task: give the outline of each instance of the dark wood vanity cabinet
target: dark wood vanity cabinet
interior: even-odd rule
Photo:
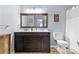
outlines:
[[[15,53],[23,52],[26,53],[24,52],[28,53],[26,52],[32,52],[37,53],[35,52],[44,53],[49,53],[50,51],[50,33],[48,32],[16,32],[14,33],[15,39]]]

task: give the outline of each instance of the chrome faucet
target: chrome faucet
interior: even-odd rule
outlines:
[[[33,31],[33,28],[31,28],[31,31]]]
[[[37,31],[37,28],[31,28],[31,31],[35,31],[33,30]]]

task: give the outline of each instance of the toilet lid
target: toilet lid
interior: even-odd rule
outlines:
[[[69,44],[65,41],[63,40],[57,40],[57,43],[60,44],[67,44],[65,45]]]

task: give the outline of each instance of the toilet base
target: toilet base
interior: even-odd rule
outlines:
[[[61,54],[66,54],[67,52],[66,51],[66,47],[59,45],[57,48],[58,52]]]

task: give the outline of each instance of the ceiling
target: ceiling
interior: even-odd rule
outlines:
[[[73,6],[75,5],[20,5],[20,8],[26,8],[24,7],[29,8],[33,8],[31,7],[36,8],[42,8],[40,7],[47,8],[63,8],[67,9],[72,7]]]

